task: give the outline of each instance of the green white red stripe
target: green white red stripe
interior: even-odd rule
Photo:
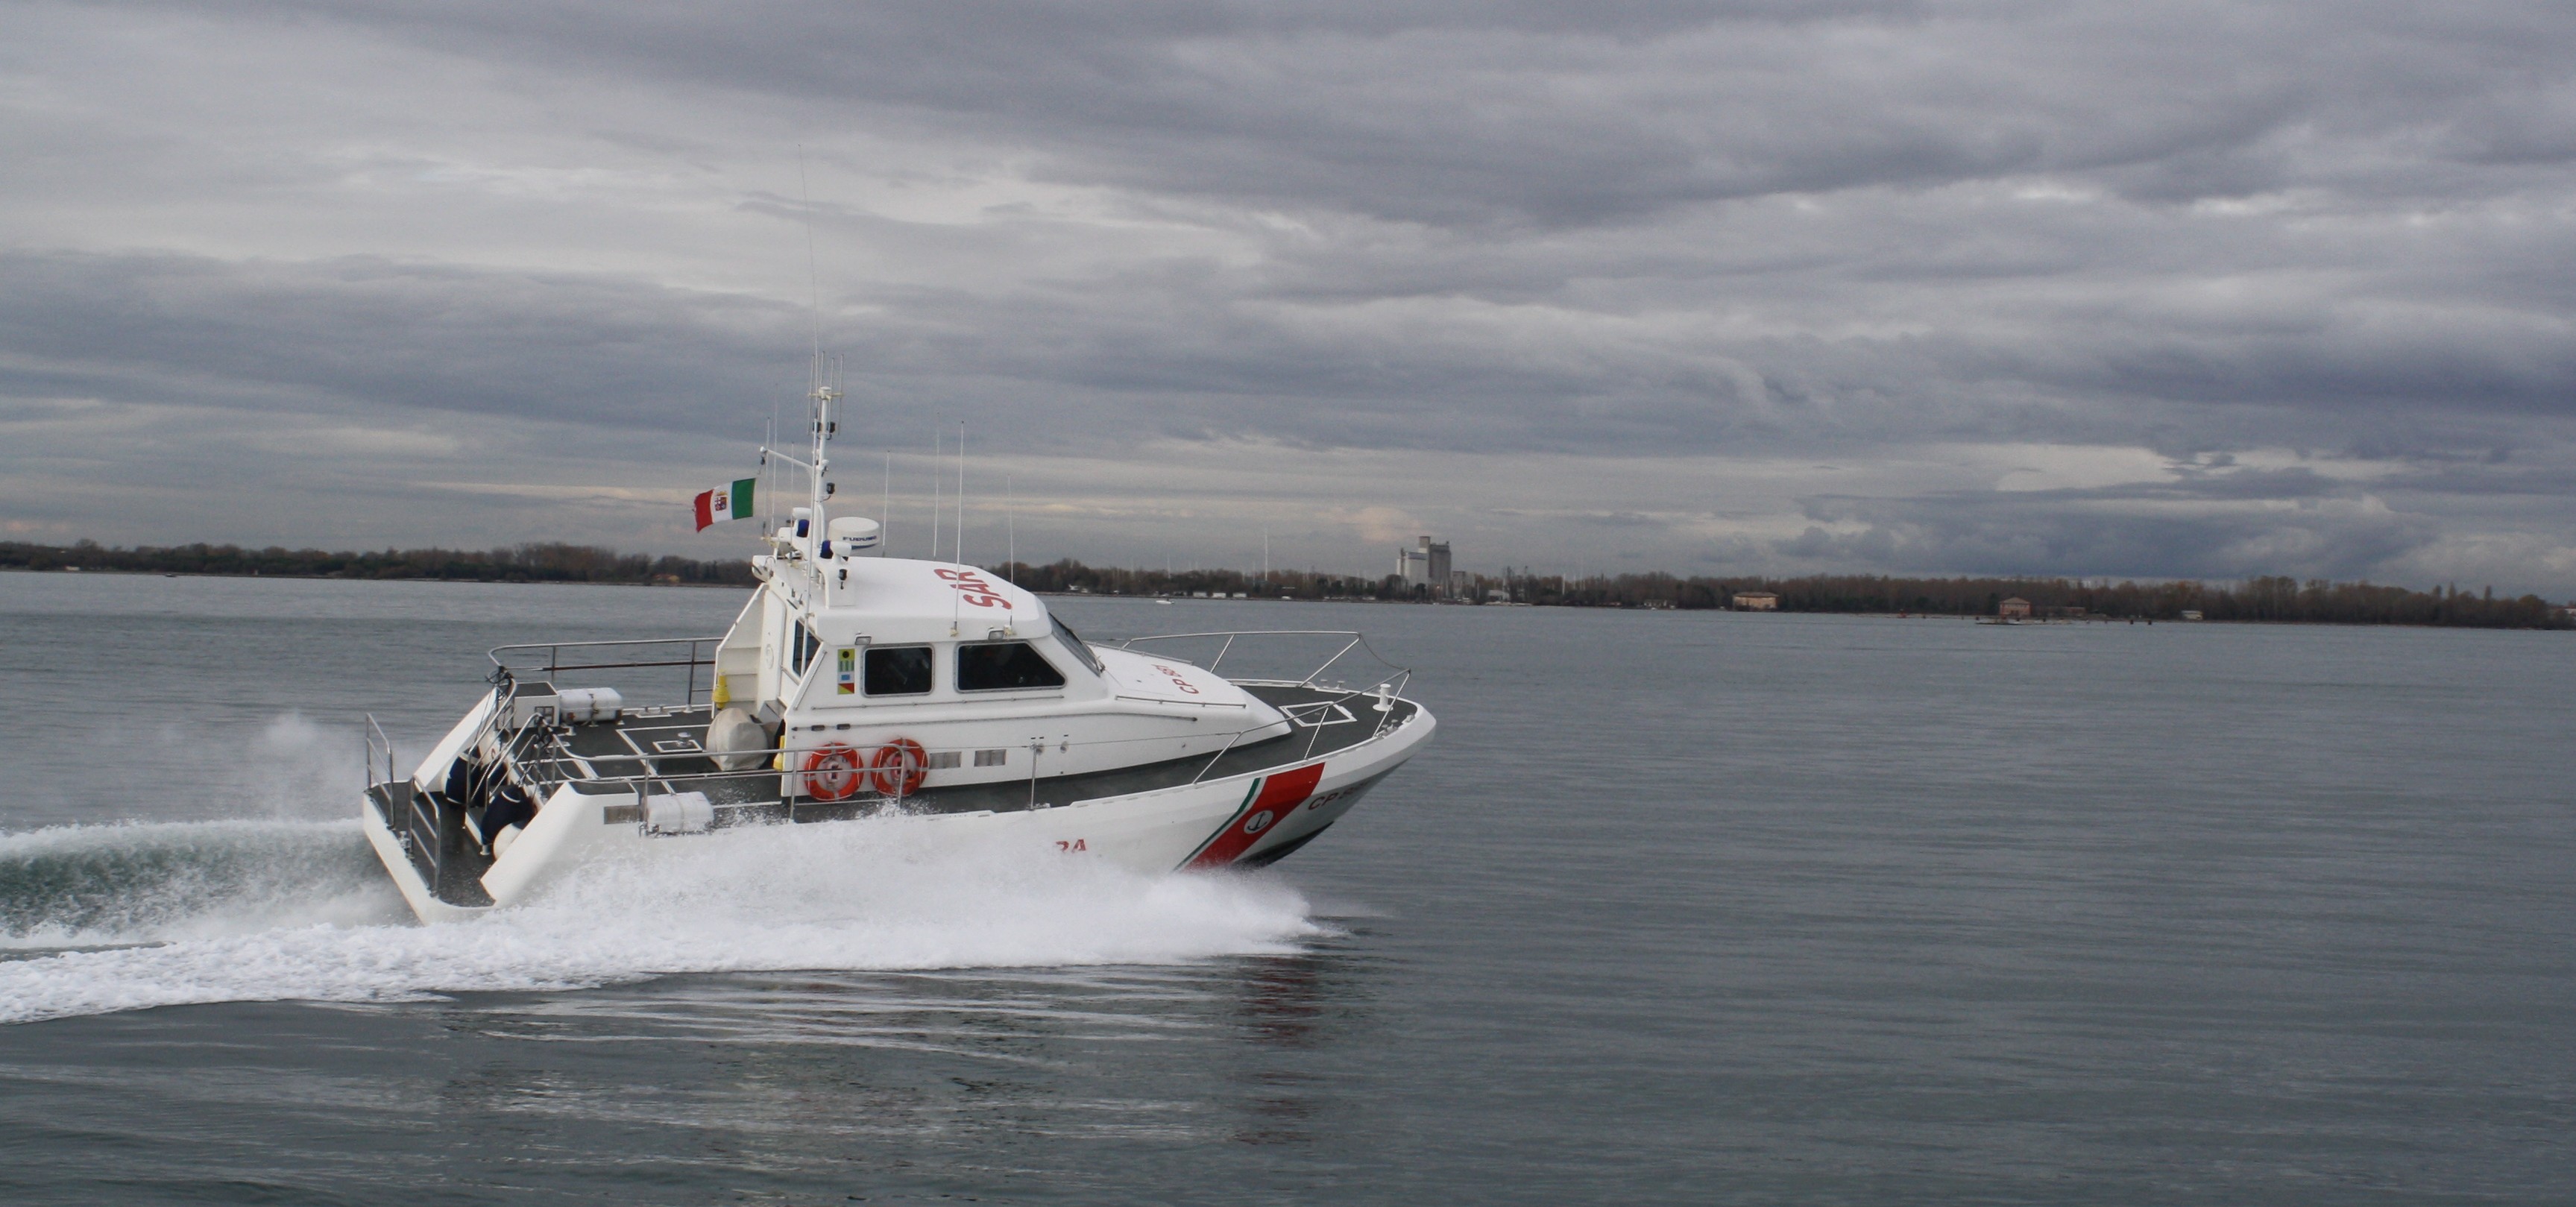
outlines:
[[[716,522],[731,519],[750,518],[753,514],[756,478],[734,480],[729,486],[700,493],[694,499],[696,526],[700,531]]]
[[[1191,868],[1221,867],[1232,863],[1257,842],[1262,835],[1311,797],[1322,777],[1325,765],[1320,762],[1258,779],[1225,828],[1206,842],[1183,866]]]

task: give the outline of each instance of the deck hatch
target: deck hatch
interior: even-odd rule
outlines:
[[[1311,728],[1356,722],[1356,718],[1346,706],[1336,702],[1326,701],[1286,707],[1280,711],[1299,727]]]

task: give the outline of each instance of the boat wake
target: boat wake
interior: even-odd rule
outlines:
[[[353,820],[344,822],[238,821],[67,826],[0,836],[0,952],[123,945],[214,938],[299,925],[392,922],[409,916]]]
[[[753,827],[652,845],[641,855],[584,866],[522,905],[456,924],[414,926],[355,823],[239,822],[73,826],[0,836],[0,1024],[181,1004],[264,1000],[411,1001],[470,991],[576,989],[679,973],[812,970],[856,971],[1174,963],[1227,955],[1286,953],[1322,931],[1303,896],[1268,876],[1140,875],[1097,861],[1045,852],[959,850],[930,844],[918,827],[896,824]]]

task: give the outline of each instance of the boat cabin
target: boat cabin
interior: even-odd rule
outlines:
[[[752,559],[761,584],[714,653],[714,706],[741,708],[763,731],[783,770],[797,770],[810,752],[841,744],[872,760],[898,741],[920,751],[925,781],[948,785],[1030,778],[1041,759],[1049,776],[1193,757],[1286,734],[1291,726],[1280,710],[1225,679],[1190,663],[1088,644],[1055,617],[1038,596],[969,565],[874,556],[875,522],[844,517],[819,537],[811,518],[801,516],[768,538],[773,552]]]

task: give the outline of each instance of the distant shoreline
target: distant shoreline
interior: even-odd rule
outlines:
[[[741,589],[749,585],[718,582],[661,582],[644,580],[497,578],[404,576],[383,577],[284,572],[271,574],[254,572],[179,571],[86,567],[60,567],[40,570],[21,565],[0,565],[0,574],[83,574],[120,577],[267,579],[294,581],[390,582],[468,585],[547,585],[705,588]]]
[[[1902,578],[1864,575],[1814,575],[1786,579],[1641,573],[1578,577],[1507,572],[1499,576],[1461,573],[1437,590],[1390,575],[1378,579],[1282,569],[1265,575],[1235,570],[1162,571],[1092,566],[1064,558],[1046,565],[1015,564],[987,568],[1027,590],[1072,598],[1240,599],[1671,610],[1734,610],[1906,617],[1994,618],[2020,608],[2019,623],[2148,622],[2236,622],[2546,629],[2576,629],[2576,605],[2558,606],[2533,595],[2507,597],[2445,585],[2422,591],[2368,583],[2260,577],[2233,584],[2019,577]],[[748,559],[701,560],[562,544],[530,544],[491,550],[428,549],[343,552],[209,545],[115,548],[84,542],[67,547],[0,541],[0,571],[347,580],[733,587],[756,586]]]

